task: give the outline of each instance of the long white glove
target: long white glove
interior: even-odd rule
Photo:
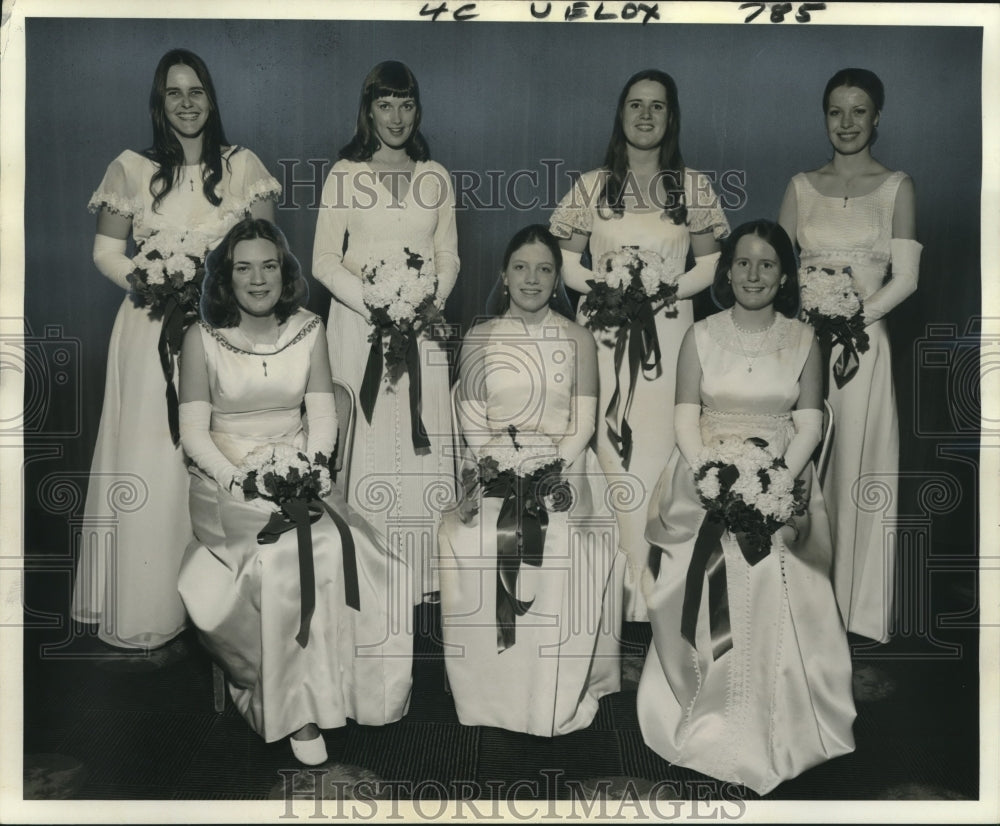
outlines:
[[[582,253],[564,250],[562,254],[563,264],[562,269],[563,279],[566,286],[580,293],[589,293],[591,289],[586,280],[594,280],[594,273],[582,264]]]
[[[559,458],[563,459],[567,467],[571,465],[579,456],[588,445],[594,432],[597,416],[598,400],[596,396],[582,396],[576,398],[576,411],[567,434],[558,445]]]
[[[480,455],[482,448],[489,442],[493,435],[489,427],[486,405],[482,400],[471,399],[462,399],[457,402],[457,415],[462,436],[477,459]]]
[[[99,271],[115,284],[127,290],[131,287],[126,278],[135,268],[134,262],[125,255],[126,241],[101,234],[95,234],[92,258]]]
[[[889,281],[865,301],[863,309],[866,325],[883,317],[914,292],[917,288],[922,245],[914,240],[893,238],[890,243],[892,275]]]
[[[822,432],[823,414],[820,409],[794,409],[791,414],[795,430],[795,434],[789,443],[784,455],[785,464],[795,478],[801,473],[808,463],[813,452],[822,439]]]
[[[185,452],[196,465],[211,476],[220,487],[230,491],[235,480],[242,481],[242,474],[219,449],[211,437],[210,428],[212,405],[206,401],[192,401],[179,404],[179,426],[181,443]]]
[[[678,298],[683,299],[692,297],[710,286],[713,282],[716,270],[716,266],[721,254],[719,251],[705,255],[696,257],[694,267],[678,278]]]
[[[700,426],[701,405],[692,403],[677,403],[674,408],[674,426],[676,443],[683,457],[693,469],[697,469],[699,456],[704,446],[701,435]]]
[[[322,453],[331,458],[336,443],[338,420],[334,394],[330,392],[307,392],[304,397],[308,422],[308,431],[306,453],[311,462],[316,453]]]

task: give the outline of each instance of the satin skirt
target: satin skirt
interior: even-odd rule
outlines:
[[[356,611],[345,604],[342,546],[336,526],[326,513],[311,527],[317,600],[305,648],[296,643],[300,620],[300,581],[296,530],[283,533],[274,544],[260,545],[256,538],[271,514],[258,503],[238,501],[195,470],[191,482],[191,511],[197,537],[188,550],[180,572],[179,592],[205,646],[226,672],[233,702],[254,730],[271,743],[312,722],[323,728],[340,727],[350,718],[364,725],[381,725],[399,720],[408,710],[411,689],[412,625],[406,566],[386,555],[380,536],[346,505],[336,488],[326,502],[348,522],[355,542],[361,611]]]
[[[662,552],[659,573],[647,601],[653,638],[638,689],[638,716],[645,743],[665,759],[721,780],[743,784],[762,795],[808,768],[854,750],[852,669],[848,645],[830,582],[831,542],[823,498],[818,486],[812,483],[807,518],[799,520],[800,537],[789,549],[779,533],[773,536],[771,553],[752,567],[746,562],[735,539],[726,532],[722,538],[733,647],[713,661],[708,608],[708,587],[703,589],[694,648],[680,633],[687,570],[704,513],[695,492],[692,471],[676,449],[655,491],[646,535]]]
[[[165,645],[187,626],[186,612],[177,592],[178,572],[186,549],[193,536],[188,509],[188,475],[182,448],[172,442],[168,422],[165,383],[157,348],[162,325],[126,298],[120,306],[110,340],[103,406],[89,480],[84,515],[84,536],[77,565],[71,612],[74,621],[98,624],[99,639],[116,647],[143,649]]]
[[[539,736],[561,735],[589,726],[597,712],[600,697],[620,690],[621,592],[626,561],[619,551],[615,515],[604,505],[603,477],[590,450],[589,475],[566,475],[579,493],[572,511],[550,514],[541,567],[520,562],[517,597],[533,604],[526,614],[516,618],[514,645],[498,652],[496,612],[497,547],[496,526],[502,499],[481,497],[478,514],[466,524],[454,512],[446,515],[439,533],[442,625],[447,675],[461,724],[492,726]]]
[[[841,390],[830,377],[829,401],[834,412],[834,434],[824,486],[834,542],[833,579],[837,601],[848,631],[883,643],[889,640],[894,597],[895,546],[890,533],[894,531],[898,502],[899,433],[891,365],[891,354],[885,325],[880,321],[867,326],[871,348],[859,357],[859,370]],[[842,348],[835,347],[830,362],[835,361]]]

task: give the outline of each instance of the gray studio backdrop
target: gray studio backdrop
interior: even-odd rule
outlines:
[[[384,59],[401,59],[413,69],[421,85],[424,130],[433,158],[464,180],[457,219],[462,270],[447,310],[450,320],[466,324],[481,310],[509,235],[528,222],[546,221],[556,200],[570,187],[570,172],[598,166],[603,157],[620,87],[634,71],[655,66],[672,73],[679,87],[682,118],[681,144],[687,165],[716,174],[732,226],[755,217],[776,217],[784,189],[793,173],[821,165],[830,155],[820,103],[827,77],[844,66],[863,66],[879,72],[888,91],[874,154],[889,166],[909,171],[917,185],[919,239],[925,244],[920,290],[891,317],[905,474],[941,468],[964,484],[964,501],[953,515],[960,541],[969,552],[975,511],[975,470],[966,462],[939,458],[939,444],[975,441],[967,422],[978,413],[953,366],[968,324],[980,311],[981,31],[973,28],[829,27],[802,25],[672,25],[290,21],[30,19],[27,24],[26,288],[25,312],[32,335],[48,343],[68,339],[74,361],[67,380],[27,391],[43,409],[26,458],[25,493],[28,550],[68,553],[66,525],[36,503],[38,481],[55,472],[87,471],[100,416],[108,338],[122,293],[99,274],[89,259],[95,223],[85,206],[110,161],[124,148],[143,149],[152,141],[146,102],[156,62],[169,47],[187,47],[204,57],[213,75],[229,140],[251,148],[280,181],[301,180],[276,217],[308,271],[315,227],[315,169],[327,169],[353,131],[361,82],[371,66]],[[925,368],[918,364],[930,324],[945,355]],[[313,280],[310,308],[326,317],[329,295]],[[904,478],[902,496],[915,496]]]

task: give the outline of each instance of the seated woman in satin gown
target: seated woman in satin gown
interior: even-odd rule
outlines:
[[[624,558],[618,551],[617,526],[605,479],[589,442],[594,432],[597,401],[597,374],[593,336],[568,318],[571,311],[559,283],[561,256],[557,241],[544,226],[532,225],[518,232],[508,244],[499,283],[491,298],[491,318],[471,329],[463,342],[456,409],[471,468],[513,425],[517,442],[564,461],[562,475],[573,495],[568,511],[547,500],[547,522],[540,539],[529,540],[528,517],[513,525],[504,492],[468,486],[465,500],[444,518],[439,533],[442,622],[447,672],[459,719],[463,724],[493,726],[540,736],[553,736],[588,727],[597,712],[599,697],[620,689],[619,645]],[[519,552],[514,532],[519,529],[526,535]]]
[[[670,762],[765,793],[808,768],[854,749],[852,671],[847,640],[830,582],[831,544],[829,524],[810,458],[822,435],[822,360],[811,327],[795,319],[798,305],[798,276],[790,239],[775,222],[756,221],[740,226],[725,243],[713,286],[716,302],[728,308],[697,323],[687,332],[679,354],[675,420],[677,445],[654,492],[645,536],[661,551],[659,575],[643,574],[653,638],[638,690],[638,721],[647,745]],[[807,512],[773,534],[770,553],[751,566],[728,530],[721,535],[722,590],[706,587],[686,606],[696,617],[693,645],[682,632],[689,571],[694,581],[706,581],[714,563],[698,565],[695,546],[705,515],[693,482],[704,446],[733,437],[764,439],[774,456],[782,456],[792,474],[804,480],[808,494]],[[728,607],[731,647],[717,645],[717,619]]]
[[[281,231],[268,221],[247,219],[235,225],[208,259],[202,303],[203,320],[186,332],[181,361],[181,441],[191,462],[190,510],[196,538],[185,556],[178,583],[181,597],[208,650],[227,672],[233,702],[254,730],[270,743],[290,735],[293,753],[302,763],[319,764],[328,758],[320,730],[344,726],[348,717],[369,726],[393,722],[405,715],[410,697],[412,641],[405,619],[411,610],[405,591],[405,565],[387,554],[381,536],[348,507],[336,488],[323,500],[326,508],[311,528],[315,605],[310,621],[305,616],[297,530],[286,531],[269,545],[257,539],[274,511],[260,499],[245,500],[242,489],[244,458],[261,445],[288,444],[312,456],[332,454],[338,429],[323,321],[300,306],[308,289]],[[351,592],[358,594],[359,610],[346,604]]]

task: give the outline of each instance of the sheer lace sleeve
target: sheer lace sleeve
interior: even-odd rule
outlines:
[[[88,203],[88,211],[96,213],[104,209],[127,218],[134,218],[141,210],[141,203],[138,196],[137,185],[138,178],[135,167],[135,160],[142,157],[127,149],[109,165],[101,182]]]
[[[686,195],[688,207],[687,214],[690,233],[700,234],[711,232],[717,241],[730,235],[730,225],[723,211],[718,197],[709,178],[701,172],[689,170],[686,179]]]
[[[233,194],[238,203],[238,211],[246,213],[255,202],[262,200],[278,200],[282,190],[281,184],[270,174],[257,156],[249,149],[238,147],[230,153],[229,160],[233,170]]]
[[[593,225],[594,206],[599,196],[602,177],[600,169],[582,175],[558,204],[550,219],[550,230],[557,238],[568,239],[575,233],[591,234]]]

